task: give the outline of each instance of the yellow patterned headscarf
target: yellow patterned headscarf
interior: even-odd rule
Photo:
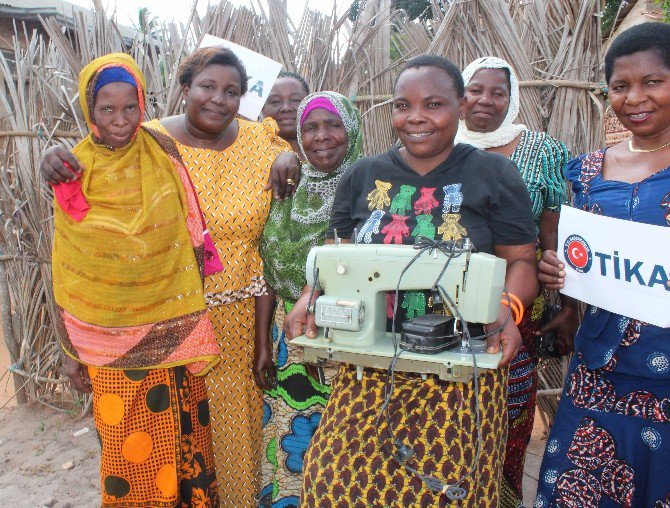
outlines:
[[[204,301],[202,280],[203,232],[204,224],[192,186],[178,155],[161,134],[138,127],[135,138],[123,148],[111,149],[100,143],[98,131],[91,118],[95,83],[101,70],[114,66],[122,67],[134,77],[142,110],[144,103],[144,78],[134,60],[126,54],[111,54],[93,61],[82,70],[79,84],[80,102],[91,133],[74,148],[73,152],[84,168],[81,178],[82,191],[91,208],[81,222],[77,222],[55,205],[55,229],[52,267],[55,299],[61,310],[61,336],[63,347],[69,355],[89,365],[125,368],[146,368],[199,363],[194,371],[203,372],[206,365],[215,361],[218,351]]]

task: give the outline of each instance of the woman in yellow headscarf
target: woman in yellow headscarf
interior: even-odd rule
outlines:
[[[140,126],[144,113],[144,79],[133,59],[124,54],[113,54],[94,60],[81,71],[79,82],[80,102],[91,132],[73,151],[86,168],[78,182],[55,185],[56,202],[53,259],[54,293],[59,312],[61,342],[66,354],[66,372],[75,389],[93,393],[94,416],[102,447],[100,471],[103,507],[147,507],[218,506],[207,394],[203,376],[218,359],[218,348],[203,296],[203,276],[220,268],[191,183],[173,143],[165,135]]]

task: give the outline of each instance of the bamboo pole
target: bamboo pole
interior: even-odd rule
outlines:
[[[42,138],[44,139],[52,137],[61,138],[69,138],[80,139],[83,137],[81,133],[76,131],[63,131],[57,130],[47,136],[44,132],[39,131],[22,130],[18,131],[0,131],[0,137],[27,137]]]
[[[15,366],[20,359],[20,347],[15,335],[12,323],[10,297],[4,259],[0,261],[0,313],[1,317],[2,333],[9,352],[11,364]],[[12,376],[16,393],[15,395],[18,404],[23,404],[28,401],[27,394],[20,375],[14,369]]]
[[[594,95],[604,95],[603,88],[605,85],[602,83],[586,82],[573,81],[560,79],[540,79],[536,80],[519,81],[519,87],[541,87],[572,88],[592,91]],[[385,101],[392,98],[392,94],[385,94],[381,95],[358,95],[354,98],[356,102],[373,101]]]

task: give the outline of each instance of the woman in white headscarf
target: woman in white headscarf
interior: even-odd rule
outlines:
[[[566,146],[545,133],[528,130],[525,125],[514,123],[519,113],[520,102],[519,85],[515,72],[506,61],[493,57],[483,57],[472,62],[463,72],[467,103],[465,117],[459,127],[456,141],[470,144],[484,150],[498,152],[509,158],[517,165],[531,197],[533,215],[538,233],[540,249],[556,250],[557,230],[560,207],[567,197],[563,169],[570,157]],[[574,305],[564,305],[560,316],[538,332],[540,319],[544,309],[544,298],[540,295],[519,326],[523,341],[522,348],[510,365],[508,384],[508,411],[509,427],[503,475],[501,507],[516,507],[522,500],[522,483],[525,453],[533,425],[537,384],[537,353],[532,345],[536,334],[554,330],[558,332],[561,344],[571,344],[577,321]]]

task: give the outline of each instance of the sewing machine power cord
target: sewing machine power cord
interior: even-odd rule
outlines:
[[[454,244],[441,241],[437,241],[423,237],[419,237],[414,247],[419,251],[410,261],[400,274],[396,288],[393,308],[392,327],[392,332],[394,347],[394,355],[389,366],[384,391],[384,401],[377,419],[377,435],[382,447],[388,454],[408,471],[420,478],[431,491],[443,493],[448,499],[455,501],[464,499],[467,495],[467,490],[460,485],[469,477],[473,475],[478,463],[481,453],[481,414],[479,404],[479,384],[476,354],[471,350],[473,362],[473,382],[477,433],[476,438],[476,453],[469,471],[454,483],[450,484],[443,480],[431,475],[425,474],[410,466],[407,462],[414,454],[414,450],[408,445],[396,438],[389,412],[389,405],[395,388],[395,366],[404,349],[399,347],[396,335],[395,318],[398,310],[399,288],[404,274],[419,257],[426,252],[432,253],[436,248],[449,257],[436,280],[435,285],[444,300],[448,301],[456,316],[463,324],[463,332],[468,341],[474,339],[484,339],[501,331],[509,320],[510,316],[497,328],[480,336],[470,337],[468,328],[452,298],[438,282],[446,271],[452,259],[472,249],[456,249]],[[380,433],[380,421],[385,416],[388,436],[394,448],[390,450],[386,448]]]

